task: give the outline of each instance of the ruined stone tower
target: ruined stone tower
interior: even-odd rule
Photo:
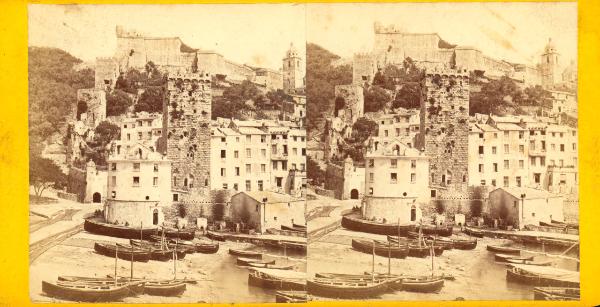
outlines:
[[[364,113],[364,98],[362,86],[355,84],[350,84],[348,85],[336,85],[335,87],[334,116],[341,118],[343,122],[350,126],[351,126],[356,122],[358,118],[362,117]]]
[[[210,185],[210,146],[211,132],[210,128],[211,116],[211,80],[209,74],[201,73],[177,72],[168,74],[167,89],[168,100],[164,106],[163,119],[163,137],[166,136],[166,151],[168,159],[172,161],[172,170],[171,185],[175,195],[173,200],[188,203],[204,202],[209,199]]]
[[[422,82],[422,92],[421,103],[419,144],[424,150],[425,155],[430,158],[429,177],[429,184],[432,190],[432,197],[464,193],[467,191],[468,181],[468,139],[469,127],[468,123],[469,113],[469,73],[465,70],[436,69],[427,71]]]

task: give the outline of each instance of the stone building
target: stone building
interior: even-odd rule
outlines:
[[[552,105],[551,114],[556,115],[563,113],[576,118],[578,117],[577,110],[578,112],[577,98],[575,93],[572,93],[563,91],[549,90],[552,97]]]
[[[119,146],[125,150],[137,143],[141,143],[147,146],[152,150],[158,150],[157,145],[157,141],[162,135],[162,131],[163,119],[161,114],[157,113],[138,112],[124,117],[117,121],[120,128],[120,137],[119,141],[115,142],[115,146]]]
[[[364,113],[364,102],[363,87],[359,85],[352,84],[348,85],[339,85],[335,86],[335,109],[334,116],[342,119],[345,124],[351,127]]]
[[[292,43],[289,49],[286,54],[283,60],[282,70],[283,76],[283,90],[287,93],[293,93],[300,88],[304,88],[305,84],[305,73],[301,59],[301,58]]]
[[[295,121],[303,125],[306,117],[306,95],[300,95],[292,94],[290,100],[283,102],[282,111],[282,119],[289,121]]]
[[[254,82],[259,85],[265,87],[266,91],[275,91],[279,89],[283,89],[283,76],[281,72],[266,68],[257,68],[255,71],[255,77]]]
[[[358,53],[354,54],[352,63],[353,73],[353,84],[362,85],[366,83],[371,84],[375,75],[378,71],[376,62],[372,54]]]
[[[76,120],[82,121],[87,126],[93,129],[101,122],[106,119],[106,93],[104,90],[92,88],[93,89],[79,89],[77,92],[77,101],[73,107],[72,113]]]
[[[428,156],[414,148],[410,148],[398,139],[386,145],[373,143],[368,148],[365,157],[366,162],[365,171],[365,186],[364,203],[362,207],[363,218],[382,222],[397,223],[418,222],[421,218],[420,204],[428,202],[428,175],[429,165]]]
[[[173,193],[173,199],[187,204],[200,202],[208,200],[210,188],[211,136],[211,77],[206,73],[192,73],[180,72],[168,74],[167,86],[168,100],[163,117],[163,128],[162,135],[166,137],[166,155],[172,162],[172,173],[171,182]]]
[[[420,127],[420,120],[419,111],[412,109],[408,109],[398,108],[394,112],[386,114],[377,114],[377,116],[365,116],[376,122],[378,125],[377,137],[373,137],[382,144],[389,142],[394,139],[400,139],[403,143],[409,147],[415,147],[415,138],[419,131]]]
[[[429,180],[431,188],[431,197],[456,193],[463,194],[467,192],[468,178],[469,94],[469,73],[465,70],[455,70],[439,69],[427,71],[422,82],[422,89],[420,123],[420,132],[417,147],[423,149],[426,156],[430,157]]]
[[[502,187],[494,190],[489,193],[490,210],[490,217],[503,220],[505,225],[510,225],[518,229],[522,229],[527,225],[539,225],[539,221],[549,223],[553,220],[564,221],[563,210],[563,197],[560,195],[552,194],[547,191],[530,188],[518,187],[506,188]]]
[[[139,143],[127,150],[112,151],[108,159],[107,189],[109,193],[104,206],[104,214],[107,222],[116,224],[133,226],[146,225],[161,225],[165,219],[161,209],[171,207],[171,162],[163,155],[140,143]]]
[[[119,64],[114,58],[110,57],[97,57],[95,64],[95,88],[103,90],[109,92],[116,87],[115,85],[120,73],[119,72]]]
[[[84,203],[102,203],[106,200],[107,192],[107,168],[104,166],[98,166],[91,160],[85,164],[83,168],[73,165],[69,169],[67,184],[67,191],[76,195],[77,201]]]
[[[343,200],[352,199],[363,199],[365,188],[365,170],[364,166],[359,166],[355,165],[353,160],[348,156],[340,165],[333,162],[327,163],[326,172],[325,189],[334,191],[334,198]]]
[[[292,226],[293,224],[306,225],[305,215],[306,205],[305,199],[301,198],[296,198],[286,194],[264,191],[255,191],[253,192],[240,192],[232,196],[229,211],[231,221],[235,223],[243,223],[247,227],[253,229],[259,233],[263,233],[270,228],[280,229],[281,225]]]
[[[550,88],[554,85],[562,81],[562,74],[560,70],[560,66],[559,61],[560,56],[558,52],[554,43],[549,38],[548,44],[545,46],[543,54],[541,56],[541,61],[540,65],[541,71],[541,79],[542,83],[541,85],[545,88]]]

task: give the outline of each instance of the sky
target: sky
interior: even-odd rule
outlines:
[[[29,4],[29,46],[39,46],[60,48],[87,62],[93,62],[96,57],[113,56],[116,46],[115,26],[120,25],[126,30],[133,30],[153,37],[171,37],[178,36],[188,46],[205,50],[214,50],[236,63],[271,68],[277,70],[282,67],[282,60],[292,42],[301,56],[305,60],[305,6],[290,4],[252,4],[154,5],[47,5]]]
[[[307,6],[307,41],[315,43],[345,58],[351,57],[355,52],[368,52],[372,50],[374,39],[373,23],[377,21],[384,25],[394,24],[399,28],[408,32],[421,33],[437,33],[449,43],[478,48],[485,54],[496,58],[518,63],[536,64],[550,37],[554,42],[564,64],[577,58],[577,2],[533,3],[497,3],[410,3],[316,4]]]

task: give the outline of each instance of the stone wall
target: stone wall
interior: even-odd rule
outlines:
[[[209,200],[210,182],[210,149],[211,131],[210,127],[211,113],[211,101],[210,76],[205,73],[201,74],[193,73],[169,73],[167,87],[169,99],[164,109],[166,114],[163,124],[163,136],[167,135],[166,142],[167,158],[172,161],[172,174],[171,178],[172,190],[182,191],[180,201],[184,203],[205,202]]]
[[[469,75],[466,71],[440,69],[427,72],[422,82],[421,113],[420,134],[421,140],[418,144],[423,144],[425,155],[430,157],[429,183],[432,188],[438,187],[452,191],[467,192],[468,180],[468,161]]]
[[[359,85],[349,84],[351,85],[339,85],[335,86],[335,105],[336,111],[334,115],[342,119],[348,126],[352,126],[356,122],[358,118],[362,117],[364,113],[364,101],[363,88]],[[338,109],[338,100],[343,102],[343,107]]]
[[[325,189],[333,191],[334,197],[338,199],[343,199],[344,181],[344,169],[340,166],[332,163],[328,163],[326,168],[325,185]]]

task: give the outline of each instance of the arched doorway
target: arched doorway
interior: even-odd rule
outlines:
[[[153,214],[153,225],[158,225],[159,221],[157,220],[159,220],[159,216],[158,211],[157,209],[154,209]]]
[[[411,215],[411,219],[409,220],[413,221],[416,221],[416,207],[413,205],[412,205],[410,213]]]
[[[101,194],[99,192],[95,192],[93,195],[93,203],[101,203]]]
[[[352,189],[350,195],[351,199],[358,199],[359,197],[359,193],[357,189]]]

